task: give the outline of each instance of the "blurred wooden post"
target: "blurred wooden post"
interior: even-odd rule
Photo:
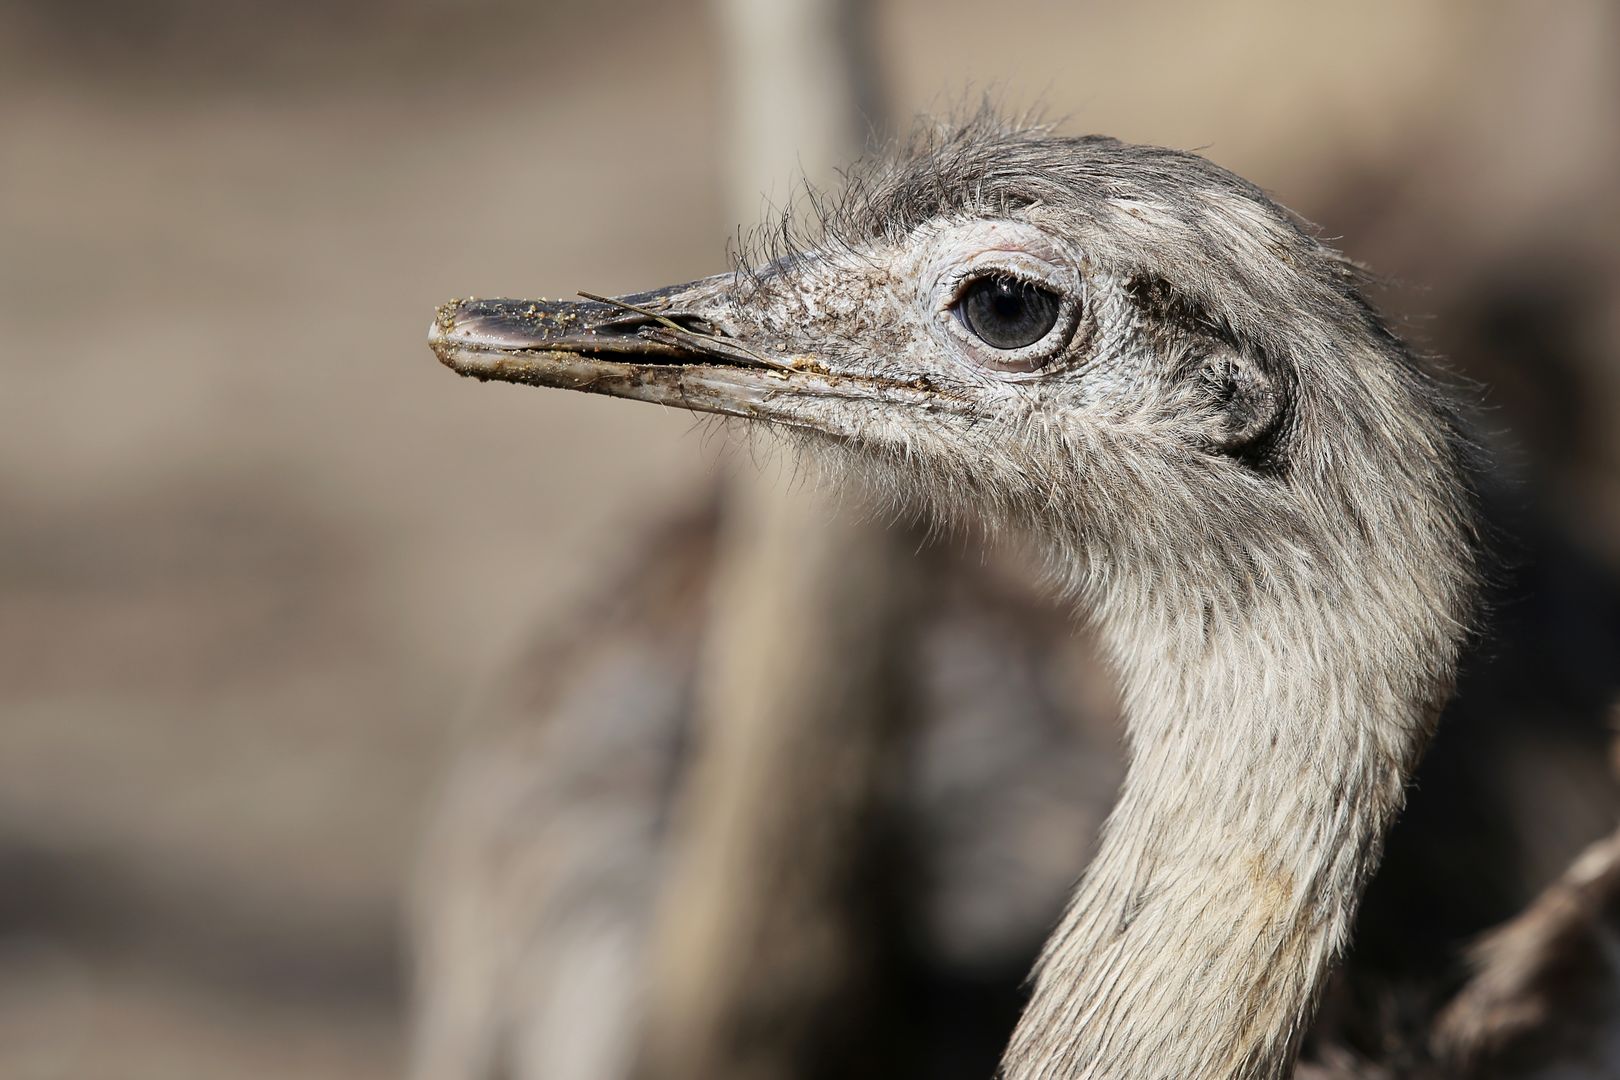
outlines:
[[[864,883],[883,830],[877,827],[904,730],[893,671],[906,615],[914,538],[905,541],[816,490],[815,477],[794,485],[792,462],[734,474],[725,501],[714,609],[699,688],[698,760],[677,812],[674,863],[659,912],[642,1075],[667,1080],[787,1078],[869,1071],[876,1064],[864,994],[876,993],[882,960],[881,902]],[[798,173],[821,185],[864,148],[871,94],[856,3],[839,0],[718,0],[715,9],[726,43],[732,134],[732,211],[740,222],[758,221],[766,191],[781,202]]]

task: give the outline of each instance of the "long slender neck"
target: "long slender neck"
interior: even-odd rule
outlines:
[[[1132,764],[1096,857],[1038,964],[1031,1002],[1002,1060],[1007,1080],[1110,1078],[1138,1080],[1266,1080],[1287,1075],[1325,977],[1346,941],[1362,888],[1379,855],[1383,835],[1402,802],[1404,782],[1427,738],[1443,687],[1415,685],[1406,661],[1387,672],[1342,669],[1342,658],[1369,652],[1355,625],[1328,614],[1291,649],[1266,638],[1256,626],[1278,629],[1276,618],[1148,648],[1141,623],[1102,628],[1113,644],[1125,687]]]

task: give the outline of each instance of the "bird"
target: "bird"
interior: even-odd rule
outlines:
[[[1344,949],[1360,897],[1443,705],[1477,618],[1480,537],[1455,393],[1402,342],[1365,299],[1360,271],[1253,186],[1198,155],[1093,136],[1066,137],[980,118],[932,130],[825,208],[819,233],[709,279],[622,298],[451,301],[437,311],[429,342],[443,364],[473,377],[595,392],[753,420],[786,432],[823,468],[948,527],[1025,535],[1050,584],[1098,634],[1122,687],[1129,766],[1099,847],[1037,962],[1030,999],[1001,1061],[1005,1077],[1271,1078],[1287,1075],[1326,978]]]

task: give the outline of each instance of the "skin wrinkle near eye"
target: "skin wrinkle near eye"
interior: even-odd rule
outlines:
[[[913,258],[914,280],[919,281],[920,298],[929,303],[935,315],[927,332],[952,354],[1001,381],[1017,382],[1057,370],[1090,335],[1080,333],[1087,316],[1082,300],[1088,292],[1076,253],[1067,251],[1040,227],[1018,220],[985,221],[981,220],[919,230],[917,253]],[[1061,305],[1054,331],[1019,349],[999,349],[981,338],[957,315],[957,305],[975,280],[999,273],[1022,280],[1058,295]]]

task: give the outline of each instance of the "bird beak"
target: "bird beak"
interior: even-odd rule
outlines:
[[[590,296],[582,301],[456,299],[441,306],[429,331],[429,347],[448,368],[475,378],[571,389],[844,434],[827,402],[874,401],[937,408],[941,396],[916,384],[837,374],[807,355],[785,355],[780,344],[746,340],[729,329],[739,322],[734,313],[732,275],[723,275],[683,285],[614,299]]]

